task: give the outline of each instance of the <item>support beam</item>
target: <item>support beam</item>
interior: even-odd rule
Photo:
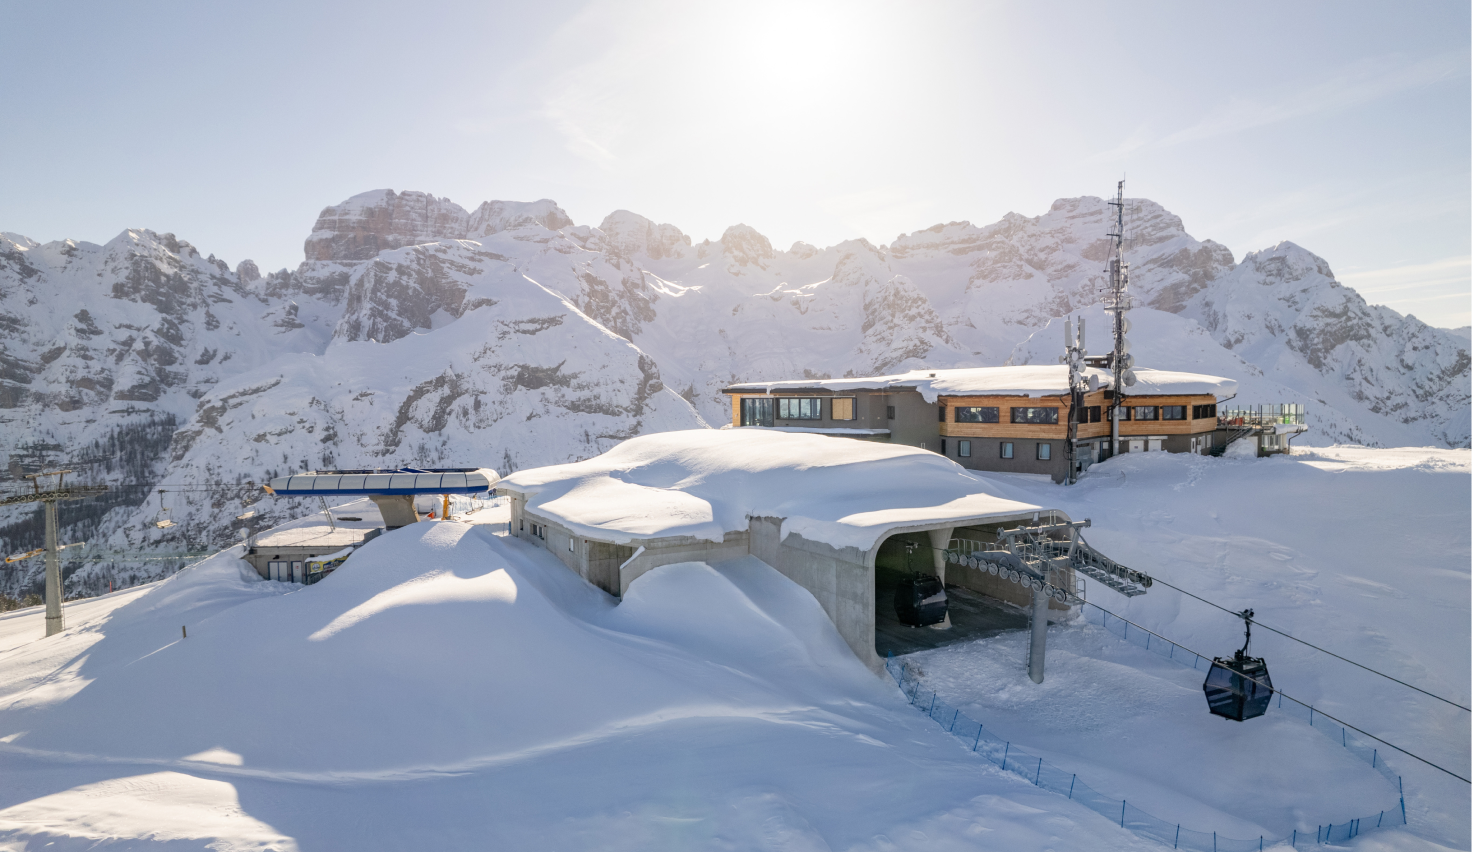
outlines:
[[[64,620],[62,610],[62,580],[59,556],[57,520],[57,506],[54,500],[44,501],[45,533],[45,578],[46,636],[52,636],[64,630]]]
[[[392,530],[421,520],[414,506],[414,495],[368,495],[379,510],[387,530]]]
[[[1042,590],[1033,590],[1032,595],[1031,618],[1031,631],[1028,670],[1029,678],[1035,683],[1042,683],[1044,679],[1044,670],[1049,597]]]
[[[935,529],[927,531],[930,539],[934,570],[936,575],[944,585],[946,562],[946,552],[954,532],[954,527]],[[950,629],[952,625],[948,610],[944,619],[940,624],[930,625],[934,629]]]

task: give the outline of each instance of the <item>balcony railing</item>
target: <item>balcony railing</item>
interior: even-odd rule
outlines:
[[[1306,425],[1306,417],[1305,405],[1287,403],[1285,404],[1265,404],[1261,405],[1218,409],[1218,428],[1224,429],[1258,427],[1277,425]]]

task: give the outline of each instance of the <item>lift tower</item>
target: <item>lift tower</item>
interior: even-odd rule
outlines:
[[[32,481],[33,492],[0,498],[0,506],[34,502],[43,502],[45,514],[45,574],[46,636],[51,636],[64,630],[62,610],[62,580],[59,555],[57,515],[57,505],[59,501],[82,499],[100,495],[108,489],[103,485],[88,485],[64,487],[64,476],[73,471],[63,470],[26,475]],[[55,487],[42,492],[41,478],[56,476]]]
[[[1132,368],[1135,360],[1130,353],[1130,342],[1125,336],[1131,327],[1125,314],[1132,308],[1132,298],[1128,291],[1128,265],[1123,259],[1124,227],[1124,210],[1123,189],[1126,181],[1119,180],[1116,198],[1108,203],[1116,213],[1112,232],[1107,235],[1111,238],[1111,248],[1107,266],[1108,282],[1104,302],[1106,312],[1112,314],[1114,344],[1110,359],[1113,374],[1112,403],[1110,407],[1111,435],[1111,455],[1120,453],[1119,416],[1125,388],[1134,385],[1136,380]]]

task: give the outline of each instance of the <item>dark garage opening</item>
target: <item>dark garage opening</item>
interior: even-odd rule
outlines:
[[[1028,629],[1029,616],[1023,608],[949,582],[959,566],[948,566],[946,587],[951,625],[949,629],[910,626],[900,622],[895,613],[894,596],[897,585],[912,572],[934,575],[929,534],[922,532],[897,534],[881,543],[875,562],[875,649],[881,659],[891,654],[897,656],[994,635],[1010,630]]]

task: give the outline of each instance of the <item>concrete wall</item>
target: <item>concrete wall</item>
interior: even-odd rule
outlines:
[[[1046,475],[1061,483],[1067,474],[1066,439],[998,438],[963,438],[947,437],[946,456],[964,467],[975,470]],[[1041,443],[1051,444],[1052,459],[1046,461],[1037,460],[1037,445]],[[970,440],[972,455],[968,458],[959,456],[959,444],[960,440]],[[1012,442],[1014,450],[1014,459],[1001,458],[1001,445],[1005,442]]]
[[[875,617],[873,554],[850,547],[835,548],[825,543],[810,541],[795,533],[781,539],[781,518],[752,518],[749,525],[751,553],[809,591],[818,601],[838,629],[839,633],[860,660],[877,673],[883,672],[883,663],[875,651],[874,621]]]
[[[640,543],[643,552],[637,550],[618,572],[619,580],[617,595],[624,596],[633,581],[654,568],[666,565],[697,561],[710,562],[739,558],[747,555],[749,551],[747,531],[733,531],[725,534],[722,543],[686,536],[673,536]]]

